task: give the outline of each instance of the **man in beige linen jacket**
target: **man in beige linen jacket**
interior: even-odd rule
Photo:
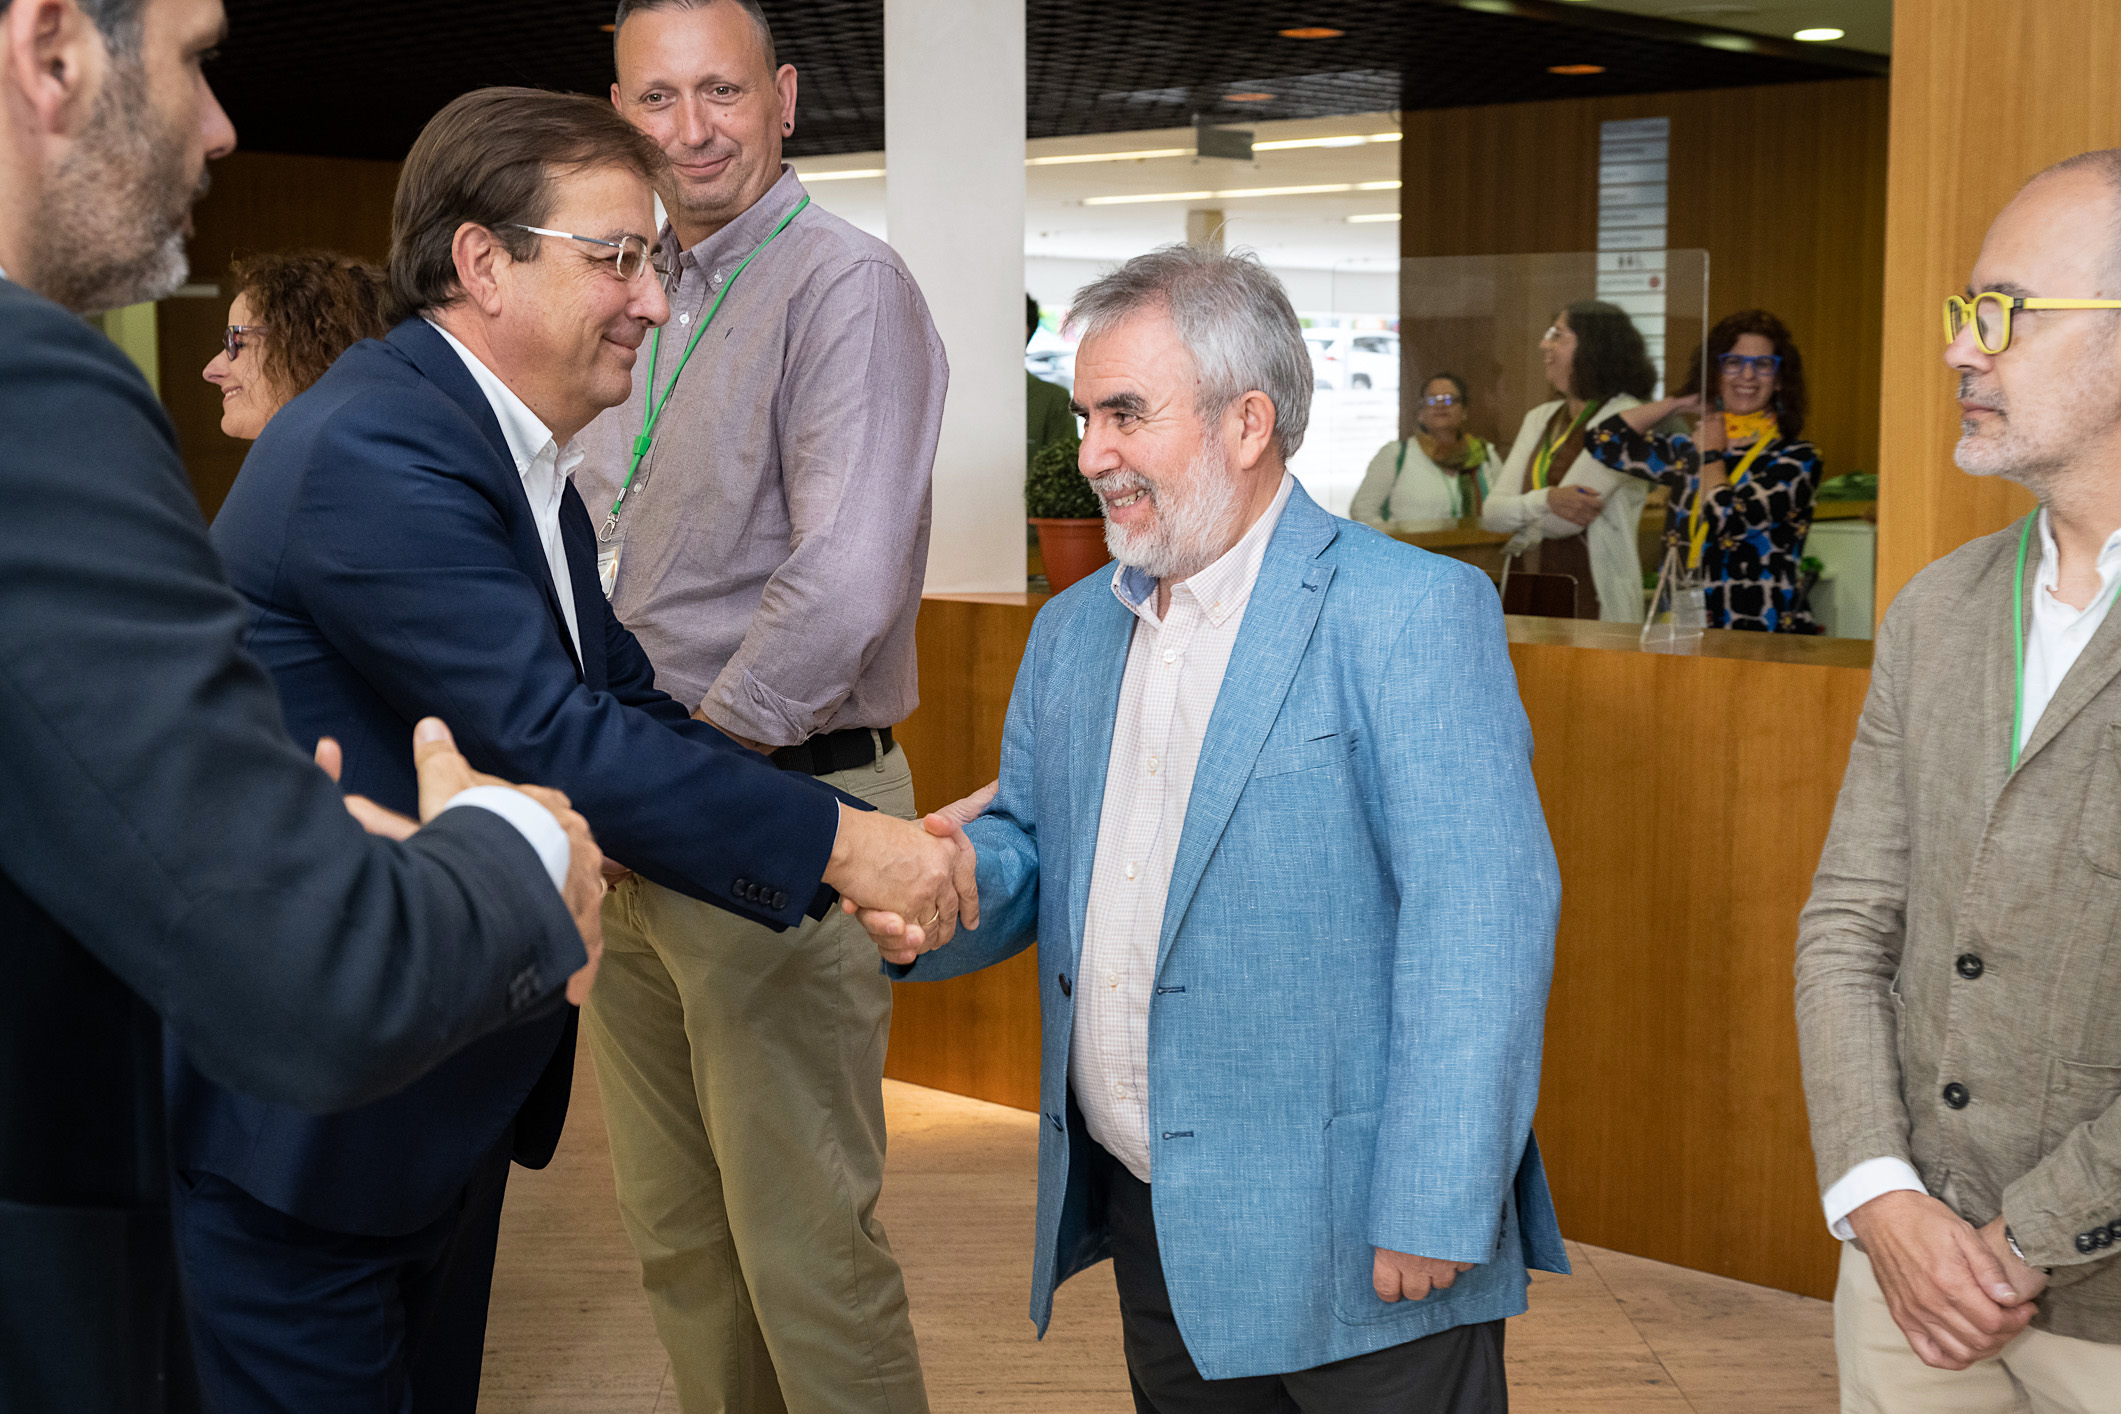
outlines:
[[[1844,1411],[2084,1411],[2121,1407],[2121,1234],[2121,653],[2121,617],[2106,621],[2121,578],[2121,312],[2084,304],[2121,295],[2121,150],[2088,154],[2035,177],[1993,224],[1975,268],[1945,360],[1960,379],[1962,469],[2017,480],[2036,492],[2043,510],[1930,565],[1898,596],[1879,631],[1872,684],[1797,947],[1797,1005],[1814,1148],[1830,1226],[1846,1239],[1835,1312]],[[2027,310],[2016,299],[2069,301]]]

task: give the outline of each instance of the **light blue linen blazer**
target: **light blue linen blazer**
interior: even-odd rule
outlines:
[[[1208,1379],[1294,1371],[1525,1310],[1528,1268],[1569,1269],[1532,1130],[1560,881],[1530,770],[1530,728],[1517,696],[1495,589],[1477,570],[1326,514],[1297,486],[1272,537],[1206,735],[1175,860],[1159,945],[1147,1037],[1155,1225],[1174,1311],[1194,1361]],[[958,976],[1003,960],[1042,938],[1042,1130],[1031,1316],[1043,1335],[1057,1284],[1111,1252],[1103,1217],[1089,1200],[1087,1131],[1067,1092],[1074,987],[1121,681],[1135,619],[1100,573],[1054,598],[1037,617],[1007,713],[998,797],[968,829],[977,847],[982,925],[893,975],[916,981]],[[1371,1287],[1373,1247],[1481,1264],[1423,1302],[1382,1303]]]

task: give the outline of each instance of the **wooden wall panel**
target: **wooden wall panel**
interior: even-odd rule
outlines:
[[[1711,252],[1711,319],[1748,307],[1767,307],[1788,322],[1805,355],[1813,403],[1809,428],[1833,473],[1877,469],[1888,101],[1887,80],[1866,78],[1806,84],[1408,112],[1402,149],[1403,256],[1553,253],[1595,249],[1598,129],[1602,121],[1664,116],[1672,118],[1670,244]],[[1501,434],[1514,435],[1520,410],[1498,410]],[[1409,369],[1401,385],[1411,400],[1423,370]]]
[[[1837,1251],[1821,1220],[1797,1053],[1792,972],[1798,912],[1808,895],[1869,676],[1865,669],[1650,655],[1516,642],[1511,650],[1537,745],[1535,772],[1563,876],[1563,906],[1537,1125],[1564,1231],[1574,1239],[1813,1296],[1831,1296]]]
[[[398,163],[238,152],[212,166],[212,190],[195,211],[195,231],[189,246],[193,282],[203,284],[223,283],[236,254],[316,248],[337,250],[381,263],[387,257],[391,204],[397,180]],[[170,411],[193,486],[209,519],[218,510],[249,446],[219,432],[220,398],[199,374],[218,349],[227,311],[226,298],[175,298],[158,306],[162,398]]]
[[[921,705],[894,733],[909,757],[918,807],[926,812],[951,803],[996,778],[1008,700],[1035,615],[1046,596],[967,595],[926,597],[916,626]],[[889,1077],[1029,1110],[1039,1109],[1040,1007],[1035,947],[1001,965],[946,982],[898,984],[886,1070]]]
[[[1958,428],[1955,381],[1942,363],[1941,301],[1965,285],[1989,223],[2027,177],[2052,163],[2086,150],[2121,145],[2121,108],[2108,97],[2121,82],[2121,8],[2107,0],[2025,0],[2002,7],[1965,0],[1898,0],[1894,14],[1895,39],[1885,293],[1886,337],[1877,601],[1881,614],[1895,592],[1923,566],[1973,538],[2001,528],[2033,506],[2032,496],[2011,483],[1967,477],[1952,464]]]

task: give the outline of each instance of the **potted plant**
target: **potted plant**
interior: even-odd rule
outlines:
[[[1102,502],[1078,469],[1079,442],[1071,438],[1048,443],[1033,456],[1026,479],[1026,505],[1029,522],[1036,527],[1047,579],[1054,594],[1062,591],[1110,561],[1105,542]]]

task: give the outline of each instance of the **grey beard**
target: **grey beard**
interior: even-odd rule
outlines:
[[[155,131],[138,63],[114,63],[76,148],[51,177],[33,233],[29,269],[40,293],[75,312],[91,313],[162,298],[184,283],[188,273],[184,220],[192,204],[205,194],[209,180],[203,171],[195,184],[186,182],[184,144],[180,136]]]
[[[1130,484],[1148,485],[1158,513],[1156,527],[1142,531],[1128,531],[1108,518],[1105,529],[1108,549],[1118,563],[1138,569],[1160,581],[1183,579],[1213,564],[1238,505],[1238,489],[1217,446],[1206,446],[1195,458],[1188,478],[1192,488],[1185,496],[1163,494],[1144,478],[1134,476]]]

